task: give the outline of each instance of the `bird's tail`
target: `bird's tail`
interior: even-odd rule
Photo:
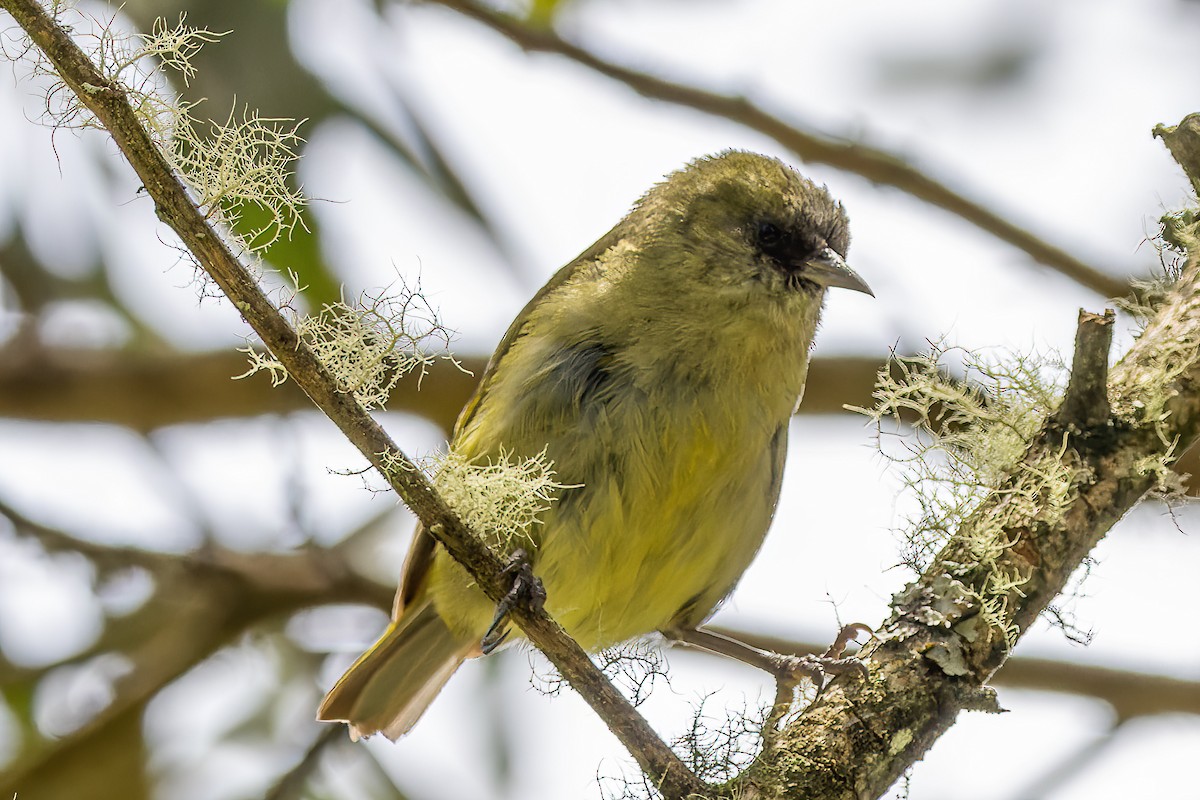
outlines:
[[[316,715],[319,721],[347,721],[352,738],[356,739],[380,732],[393,741],[409,731],[458,667],[479,644],[475,640],[466,641],[452,632],[437,613],[430,599],[426,598],[404,610],[398,619],[393,621],[378,641],[351,666],[324,698]]]

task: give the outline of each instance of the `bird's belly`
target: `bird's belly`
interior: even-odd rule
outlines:
[[[565,496],[546,518],[535,567],[547,590],[547,609],[587,650],[599,649],[664,627],[674,622],[695,623],[705,618],[733,587],[758,550],[769,525],[775,502],[774,460],[768,438],[761,435],[734,441],[698,434],[673,442],[656,454],[651,446],[642,460],[631,459],[593,472],[592,483],[575,497]]]

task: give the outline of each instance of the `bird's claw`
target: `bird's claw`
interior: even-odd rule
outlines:
[[[826,676],[838,676],[848,674],[857,674],[865,679],[870,675],[864,662],[855,657],[838,658],[810,655],[801,656],[777,655],[777,664],[775,674],[777,682],[789,686],[795,686],[804,679],[808,679],[819,687],[823,686]]]
[[[807,678],[816,686],[819,694],[825,687],[827,676],[834,677],[855,673],[864,679],[869,678],[869,672],[865,663],[858,657],[842,657],[848,643],[863,633],[874,633],[870,627],[860,623],[853,623],[842,628],[833,644],[821,656],[813,655],[797,656],[773,654],[776,680],[780,687],[790,689]]]
[[[509,632],[508,626],[504,624],[511,609],[521,604],[535,610],[541,610],[544,605],[546,594],[543,584],[533,573],[528,554],[522,549],[516,549],[507,559],[501,575],[512,581],[509,590],[497,605],[494,619],[481,640],[481,650],[484,655],[491,653],[504,642]]]
[[[872,636],[875,632],[871,627],[863,623],[852,623],[842,627],[835,641],[822,656],[826,658],[840,658],[847,644],[855,639],[860,635]]]

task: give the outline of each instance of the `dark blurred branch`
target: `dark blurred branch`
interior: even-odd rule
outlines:
[[[134,668],[116,683],[113,701],[78,730],[62,738],[25,744],[20,756],[0,773],[0,794],[16,791],[49,779],[65,753],[80,753],[91,747],[101,748],[113,729],[175,679],[246,630],[263,622],[310,606],[328,603],[359,603],[388,610],[394,590],[365,579],[352,570],[343,553],[361,534],[378,524],[374,518],[347,537],[338,547],[327,549],[312,548],[292,553],[245,553],[212,546],[186,555],[103,545],[30,520],[6,504],[0,506],[0,513],[9,519],[18,535],[33,538],[49,553],[72,552],[83,554],[103,571],[137,566],[148,571],[156,585],[155,593],[139,610],[124,618],[110,620],[100,640],[88,650],[64,662],[37,669],[21,669],[0,660],[0,685],[8,686],[35,681],[51,669],[69,664],[83,663],[102,653],[119,652]]]
[[[1035,261],[1060,272],[1105,298],[1125,296],[1129,285],[1048,242],[918,170],[896,154],[866,145],[803,130],[773,115],[743,97],[723,95],[672,82],[610,62],[581,47],[565,41],[548,28],[529,26],[525,21],[472,0],[426,0],[451,9],[491,27],[527,51],[556,53],[624,84],[645,97],[685,106],[738,123],[772,138],[807,162],[826,164],[859,175],[875,183],[896,188],[958,216],[1029,255]]]
[[[0,417],[52,422],[103,422],[125,426],[144,433],[169,425],[203,422],[215,419],[312,410],[312,403],[293,381],[274,388],[263,375],[233,380],[249,368],[245,355],[234,351],[157,353],[85,350],[8,350],[0,351]],[[419,389],[416,379],[402,380],[393,391],[389,410],[419,414],[449,431],[487,362],[485,358],[469,357],[458,360],[474,374],[466,374],[445,360],[435,360]]]
[[[1179,679],[1166,676],[1083,664],[1062,660],[1027,657],[1014,657],[1006,662],[990,681],[998,686],[1078,695],[1102,701],[1110,705],[1119,720],[1170,713],[1200,714],[1200,681]],[[828,645],[800,641],[717,626],[705,626],[709,629],[767,651],[795,655],[820,654]],[[703,650],[688,651],[707,656]]]
[[[0,243],[0,275],[11,290],[20,312],[35,318],[53,303],[72,300],[98,300],[124,321],[140,344],[152,346],[160,344],[162,340],[155,331],[126,307],[111,285],[108,272],[98,266],[86,275],[73,279],[60,276],[44,268],[30,251],[22,230],[16,230],[6,242]]]
[[[628,86],[640,95],[696,109],[742,125],[767,135],[805,161],[824,164],[859,175],[882,186],[892,186],[962,218],[1026,253],[1034,260],[1069,277],[1106,298],[1127,295],[1128,285],[1042,239],[908,164],[900,156],[869,146],[801,130],[741,97],[722,95],[655,77],[616,64],[562,39],[547,28],[534,28],[521,19],[471,0],[426,0],[461,13],[489,26],[528,52],[556,53]]]
[[[392,511],[370,518],[333,549],[309,548],[298,552],[249,554],[215,547],[184,555],[99,544],[32,520],[0,500],[0,514],[9,520],[18,534],[37,540],[48,553],[69,552],[83,554],[103,572],[136,566],[147,570],[158,583],[168,583],[184,573],[202,581],[235,582],[247,600],[242,607],[252,610],[272,609],[279,615],[313,606],[334,603],[359,603],[387,611],[391,609],[394,587],[368,580],[355,572],[346,555],[365,533],[376,528]],[[1058,660],[1023,657],[1011,659],[993,680],[999,685],[1083,695],[1109,703],[1121,719],[1171,712],[1200,714],[1200,682]],[[123,631],[123,626],[147,631],[165,620],[161,614],[151,614],[153,621],[139,621],[138,613],[112,622],[96,646],[64,663],[77,663],[104,652],[128,650],[140,637]],[[751,632],[710,626],[715,631],[772,653],[819,654],[826,646]],[[43,673],[47,668],[19,669],[0,660],[0,684],[28,679]],[[153,609],[157,604],[151,600],[142,611]]]
[[[111,731],[130,711],[141,707],[163,687],[203,660],[227,641],[236,631],[228,627],[234,593],[222,591],[227,587],[223,583],[189,579],[186,573],[173,575],[168,587],[152,600],[162,613],[169,615],[169,623],[160,626],[138,646],[124,654],[136,668],[116,682],[112,702],[79,729],[61,738],[26,744],[21,755],[0,774],[0,789],[8,796],[23,790],[26,785],[44,780],[45,774],[54,770],[58,758],[67,752],[90,746],[101,747]]]
[[[89,350],[71,351],[53,350],[13,352],[0,350],[0,417],[52,422],[107,422],[146,432],[169,425],[201,422],[228,417],[247,417],[312,409],[311,401],[291,381],[274,389],[263,375],[232,381],[248,368],[245,355],[228,351],[193,353],[132,353]],[[415,379],[401,381],[393,392],[387,410],[421,415],[449,431],[487,364],[484,357],[458,358],[468,375],[443,359],[434,362],[419,389]],[[815,357],[811,362],[808,385],[800,412],[810,414],[841,413],[843,403],[868,407],[881,361],[870,358],[848,357]]]
[[[128,567],[134,563],[150,571],[161,590],[131,617],[111,621],[98,645],[64,663],[81,663],[103,652],[123,652],[134,665],[134,673],[118,685],[117,700],[86,727],[58,742],[46,743],[0,775],[0,787],[25,785],[58,762],[62,747],[80,751],[88,741],[103,742],[110,722],[117,724],[130,708],[137,708],[174,679],[237,636],[268,619],[278,618],[308,607],[332,603],[359,603],[388,611],[394,589],[354,574],[344,554],[358,537],[378,523],[372,519],[333,550],[312,549],[301,553],[245,554],[213,547],[193,554],[177,555],[99,544],[32,521],[9,508],[2,509],[20,533],[37,539],[48,552],[79,552],[103,568]],[[1010,660],[993,680],[999,685],[1080,694],[1108,702],[1122,719],[1161,713],[1200,713],[1200,683],[1165,677],[1044,659],[1018,658]],[[755,646],[781,653],[818,653],[825,647],[735,630],[722,631]],[[58,664],[38,669],[18,669],[0,662],[0,685],[35,680]],[[313,753],[321,751],[340,730],[333,727],[314,744]],[[176,640],[170,630],[183,626],[197,635]],[[313,767],[307,756],[296,769],[305,772]],[[278,785],[292,787],[299,774]]]
[[[0,417],[51,422],[101,422],[122,425],[143,433],[169,425],[207,422],[214,419],[311,410],[311,402],[292,381],[275,388],[262,375],[236,381],[230,378],[246,370],[245,356],[235,352],[150,354],[89,351],[6,352],[0,352]],[[433,363],[419,390],[415,380],[401,381],[393,392],[387,410],[417,414],[435,423],[448,433],[487,363],[484,357],[459,358],[468,375],[442,359]],[[881,363],[872,358],[815,356],[810,363],[809,379],[799,414],[844,413],[843,405],[869,407]],[[1200,448],[1191,448],[1182,455],[1176,469],[1186,475],[1200,475]],[[1195,481],[1187,481],[1189,493],[1196,493]]]
[[[148,754],[142,721],[146,705],[144,701],[129,705],[106,721],[102,736],[56,739],[46,742],[53,752],[53,759],[38,758],[38,768],[15,771],[13,762],[0,774],[0,793],[10,800],[46,798],[50,800],[86,796],[88,800],[150,800],[155,797],[152,778],[146,767]],[[23,751],[16,764],[22,763],[29,754]]]
[[[235,583],[244,599],[240,606],[258,616],[265,610],[281,616],[307,607],[335,603],[357,603],[390,611],[395,587],[376,583],[356,573],[345,555],[366,532],[374,529],[391,511],[369,519],[333,549],[311,548],[299,552],[250,554],[217,548],[181,555],[99,544],[31,520],[1,501],[0,514],[8,518],[20,535],[36,539],[47,552],[75,552],[86,556],[103,571],[138,566],[149,571],[158,583],[169,584],[183,574],[204,582]],[[993,680],[997,685],[1083,695],[1109,703],[1121,719],[1165,713],[1200,714],[1200,682],[1051,659],[1020,657],[1009,660]],[[122,624],[148,631],[169,618],[161,613],[151,614],[153,622],[139,621],[136,615],[108,623],[117,633],[106,632],[96,646],[64,663],[77,663],[104,652],[129,650],[140,637],[120,632]],[[826,646],[741,630],[709,626],[715,631],[767,651],[800,655],[821,653]],[[0,661],[0,684],[36,677],[48,668],[20,669]],[[243,620],[242,629],[252,624],[257,616]],[[158,606],[153,599],[143,607],[147,611]]]
[[[363,578],[349,566],[342,553],[357,539],[358,532],[352,533],[338,547],[330,549],[312,547],[286,553],[254,553],[209,546],[184,556],[136,548],[103,545],[33,521],[7,503],[0,500],[0,514],[11,522],[18,534],[36,539],[47,552],[74,552],[84,555],[102,571],[139,567],[148,571],[160,581],[185,573],[207,582],[219,581],[245,595],[242,606],[245,610],[261,616],[317,603],[358,603],[390,609],[393,592]],[[359,532],[371,529],[379,522],[376,516],[359,528]]]
[[[505,577],[504,561],[467,528],[416,467],[353,396],[338,389],[339,383],[309,345],[300,337],[192,201],[187,189],[178,179],[129,104],[124,87],[103,74],[36,0],[0,0],[68,87],[111,136],[154,200],[158,217],[171,228],[294,380],[380,473],[454,559],[462,564],[489,598],[497,603],[506,596],[512,581]],[[541,607],[516,605],[508,614],[604,721],[667,798],[705,797],[708,788],[689,770],[594,664],[583,650]]]

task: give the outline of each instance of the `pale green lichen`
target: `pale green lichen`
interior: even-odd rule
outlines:
[[[1026,457],[1030,443],[1058,404],[1066,374],[1060,359],[1054,357],[970,352],[937,344],[924,356],[896,359],[881,372],[872,409],[853,409],[868,416],[879,430],[881,451],[900,467],[903,480],[918,508],[900,527],[904,540],[904,561],[916,571],[923,571],[954,534],[959,545],[953,560],[940,562],[951,576],[972,572],[978,595],[972,601],[987,624],[1002,631],[1011,643],[1018,632],[1011,621],[1010,604],[1027,578],[1014,567],[1005,565],[1004,554],[1013,544],[1007,531],[1036,523],[1053,524],[1071,502],[1077,469],[1061,450],[1035,458]],[[958,355],[962,374],[952,378],[943,364]],[[992,512],[982,516],[975,513],[985,501],[995,504]]]
[[[535,543],[530,530],[541,523],[541,517],[557,499],[561,489],[577,487],[556,481],[552,462],[543,451],[531,457],[521,458],[503,450],[497,457],[469,457],[451,449],[433,454],[414,462],[399,455],[383,454],[381,468],[386,475],[418,469],[425,473],[437,492],[468,527],[482,537],[493,550],[504,554]]]
[[[412,289],[401,280],[400,286],[361,295],[352,305],[344,301],[325,305],[319,313],[311,315],[299,311],[294,305],[299,288],[292,289],[281,304],[297,333],[331,373],[341,391],[351,394],[367,410],[385,406],[391,392],[405,374],[416,373],[418,384],[436,359],[445,358],[457,364],[446,350],[454,334],[444,325],[421,292],[419,281]],[[248,346],[240,349],[248,355],[250,369],[237,378],[243,378],[264,370],[270,375],[273,385],[278,385],[288,379],[287,369],[270,353]]]
[[[188,25],[184,13],[173,26],[159,18],[148,35],[121,30],[116,13],[105,20],[89,16],[61,2],[51,7],[57,21],[69,30],[102,75],[123,95],[157,149],[192,191],[198,205],[209,219],[226,228],[222,233],[236,250],[252,253],[265,248],[303,223],[301,209],[308,201],[300,189],[291,185],[292,164],[302,140],[297,132],[300,123],[290,119],[267,119],[247,109],[238,114],[231,109],[224,122],[202,122],[194,115],[195,103],[184,102],[170,86],[167,73],[176,75],[187,86],[196,73],[192,60],[203,46],[217,41],[227,33]],[[34,74],[45,77],[47,119],[56,127],[101,128],[100,123],[57,75],[44,55],[34,55]],[[230,230],[249,206],[266,211],[266,222],[239,237]],[[84,86],[86,93],[97,94],[106,87]]]
[[[467,458],[453,449],[433,460],[433,486],[467,525],[484,537],[488,544],[504,553],[527,544],[532,546],[531,527],[540,524],[540,516],[549,509],[564,485],[555,480],[553,467],[544,450],[533,457],[521,459],[505,452],[492,459]]]
[[[1131,279],[1129,295],[1111,300],[1116,308],[1131,317],[1137,325],[1135,335],[1140,336],[1149,322],[1162,307],[1170,295],[1181,275],[1191,252],[1195,252],[1200,244],[1200,210],[1189,208],[1164,214],[1160,220],[1160,227],[1157,235],[1147,241],[1156,248],[1159,258],[1159,267],[1146,277]]]
[[[880,373],[872,409],[850,408],[867,416],[877,427],[881,452],[900,468],[904,483],[916,499],[919,511],[903,526],[906,539],[905,562],[920,571],[982,500],[998,492],[1032,510],[1047,500],[1057,509],[1065,504],[1069,490],[1068,469],[1052,458],[1051,463],[1020,464],[1029,442],[1058,403],[1065,373],[1060,360],[1054,357],[983,354],[934,344],[926,355],[893,359]],[[983,535],[973,546],[976,555],[981,558],[1005,544]],[[942,365],[957,354],[962,374],[954,378]],[[1011,481],[1014,469],[1021,473],[1019,482]],[[1034,497],[1049,488],[1049,496]]]
[[[197,202],[209,218],[216,218],[231,227],[248,207],[266,209],[268,222],[242,237],[242,244],[250,251],[262,250],[304,223],[300,210],[308,201],[299,188],[290,185],[291,166],[303,141],[297,132],[302,123],[289,119],[272,119],[259,117],[257,113],[245,108],[239,116],[232,109],[224,123],[209,121],[203,126],[188,113],[180,114],[175,123],[171,163],[185,178],[196,195]]]
[[[1192,367],[1200,350],[1200,341],[1183,336],[1165,337],[1152,352],[1145,355],[1143,379],[1136,383],[1137,397],[1114,396],[1114,408],[1126,415],[1133,424],[1152,423],[1165,449],[1147,455],[1133,464],[1133,474],[1139,477],[1150,477],[1153,481],[1151,492],[1169,506],[1186,500],[1185,476],[1178,474],[1172,466],[1178,456],[1179,439],[1166,432],[1170,401],[1177,395],[1175,387],[1179,378]],[[1195,259],[1200,251],[1200,209],[1189,208],[1163,215],[1158,237],[1154,240],[1160,255],[1161,269],[1146,279],[1133,281],[1131,295],[1113,302],[1122,310],[1131,316],[1139,326],[1136,335],[1140,336],[1169,298],[1190,259]]]
[[[897,731],[891,738],[888,749],[889,755],[894,757],[904,750],[910,744],[914,737],[913,730],[906,728]]]
[[[1140,477],[1150,477],[1153,481],[1151,492],[1164,502],[1171,504],[1184,501],[1187,497],[1186,477],[1175,470],[1173,466],[1175,459],[1178,440],[1174,439],[1164,452],[1148,454],[1134,463],[1132,469],[1134,474]]]

